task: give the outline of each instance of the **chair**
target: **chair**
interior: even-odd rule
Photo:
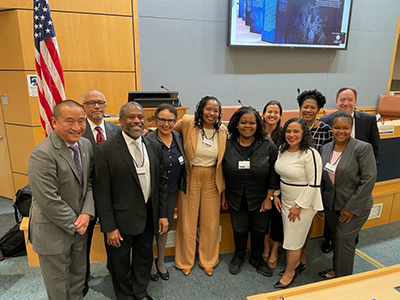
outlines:
[[[295,110],[283,110],[281,120],[281,126],[283,126],[287,120],[288,120],[295,117],[299,118],[299,110],[297,109]]]
[[[239,105],[236,105],[234,106],[222,106],[222,110],[221,121],[228,122],[233,114],[240,108],[243,106]]]
[[[400,119],[400,95],[379,95],[378,111],[381,116],[380,120],[383,121],[387,121],[395,119]]]
[[[328,115],[337,111],[337,109],[324,109],[324,116]]]

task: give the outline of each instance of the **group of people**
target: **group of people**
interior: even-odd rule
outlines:
[[[325,242],[334,249],[333,267],[319,272],[324,279],[352,274],[354,255],[359,231],[367,219],[373,202],[372,191],[376,177],[376,159],[379,153],[379,136],[374,116],[356,111],[357,93],[354,88],[344,87],[338,91],[335,102],[339,111],[318,120],[317,115],[327,100],[318,90],[304,91],[298,95],[299,117],[290,119],[281,127],[282,105],[274,99],[265,105],[262,116],[252,107],[242,107],[233,114],[226,128],[221,121],[221,104],[215,96],[205,96],[197,103],[194,115],[186,115],[177,122],[177,110],[170,104],[161,104],[155,112],[156,129],[145,136],[145,112],[139,103],[129,102],[122,106],[119,113],[120,127],[103,120],[107,101],[101,91],[90,89],[82,95],[82,105],[72,100],[65,100],[55,105],[52,120],[54,131],[34,149],[29,160],[28,174],[33,194],[29,231],[34,251],[38,253],[43,277],[49,299],[82,299],[87,292],[90,273],[90,244],[97,217],[103,233],[107,255],[107,267],[111,274],[114,290],[118,299],[153,299],[146,293],[149,280],[168,280],[170,276],[164,262],[167,233],[172,229],[176,199],[178,204],[175,250],[175,266],[188,276],[195,264],[196,245],[198,244],[199,264],[210,277],[219,261],[219,226],[220,208],[229,209],[234,238],[235,252],[229,266],[229,273],[238,275],[245,260],[249,232],[251,239],[251,252],[249,262],[260,274],[270,277],[277,264],[279,244],[286,250],[286,267],[275,287],[286,289],[306,267],[306,246],[311,235],[314,216],[325,214]],[[153,258],[153,237],[157,243],[157,259]]]

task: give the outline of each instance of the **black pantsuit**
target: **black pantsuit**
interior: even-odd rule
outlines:
[[[259,262],[262,258],[262,253],[264,249],[264,237],[268,230],[270,219],[270,211],[260,212],[260,207],[249,212],[245,194],[241,201],[239,211],[230,206],[231,222],[234,234],[235,250],[235,255],[236,255],[244,259],[246,253],[249,231],[251,238],[251,258]]]

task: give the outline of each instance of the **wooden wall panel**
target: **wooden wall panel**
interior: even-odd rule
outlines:
[[[10,160],[7,135],[4,123],[2,105],[0,101],[0,196],[12,199],[14,194],[14,186],[13,182],[11,165]],[[0,81],[1,83],[1,78]]]
[[[15,194],[17,190],[25,186],[29,181],[28,176],[24,174],[14,173],[13,174],[14,187],[15,191],[14,194]],[[15,201],[15,196],[14,199]]]
[[[35,75],[34,71],[30,72],[18,71],[0,71],[0,94],[6,94],[8,99],[8,104],[3,105],[4,117],[5,123],[21,124],[31,126],[39,126],[40,124],[38,102],[38,97],[31,98],[28,96],[27,75]]]
[[[120,106],[128,101],[128,91],[132,91],[135,90],[135,73],[133,72],[122,73],[114,72],[65,72],[64,75],[65,81],[66,97],[80,102],[82,94],[88,89],[93,88],[100,90],[105,95],[107,102],[107,112],[111,114],[118,114]]]
[[[132,18],[127,17],[66,13],[62,13],[54,12],[53,17],[60,53],[62,65],[64,70],[98,70],[105,71],[109,70],[116,71],[134,71],[133,37]]]
[[[31,127],[6,124],[6,128],[8,139],[9,148],[12,168],[13,172],[27,174],[27,170],[28,162],[30,154],[34,148],[44,137],[42,127]]]
[[[400,220],[400,192],[394,194],[392,209],[390,218],[390,222],[392,222]]]
[[[393,195],[387,195],[383,196],[375,196],[374,199],[374,204],[377,204],[382,203],[383,205],[382,209],[381,216],[378,218],[367,220],[368,221],[364,224],[363,229],[372,227],[388,223],[390,219],[391,209],[392,209]]]
[[[61,61],[64,71],[69,70],[135,71],[135,62],[132,17],[54,12],[52,16],[60,52]],[[35,70],[34,45],[32,23],[32,12],[25,10],[13,11],[0,12],[3,20],[3,13],[6,17],[4,22],[0,22],[0,28],[3,35],[2,40],[12,48],[0,47],[0,69],[22,69]]]
[[[102,0],[84,0],[86,1],[78,0],[49,0],[49,3],[51,11],[61,10],[62,11],[88,12],[93,13],[111,14],[132,15],[131,0],[120,0],[116,1]],[[32,5],[33,1],[25,0],[1,0],[0,8],[13,8],[32,9]]]
[[[1,42],[2,46],[0,48],[0,69],[24,69],[23,52],[24,51],[21,47],[21,42],[20,31],[18,19],[18,11],[0,11],[0,20],[1,18],[0,26]],[[30,28],[32,33],[32,22]],[[31,15],[31,22],[32,20],[32,13]]]

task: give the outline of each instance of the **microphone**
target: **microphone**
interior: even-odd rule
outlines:
[[[236,100],[238,101],[238,103],[242,105],[243,107],[243,105],[240,99]]]
[[[164,88],[167,92],[168,91],[170,90],[166,88],[166,87],[162,85],[160,86],[163,90]]]
[[[297,92],[299,96],[300,93],[300,88],[297,88]]]

